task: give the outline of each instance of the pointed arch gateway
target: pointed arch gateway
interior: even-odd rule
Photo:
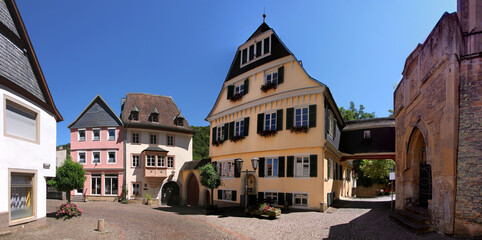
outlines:
[[[197,179],[195,175],[193,174],[191,174],[191,175],[188,182],[188,190],[187,195],[188,205],[194,206],[198,206],[199,202],[199,184]]]
[[[412,196],[412,204],[427,208],[428,206],[428,200],[432,199],[432,180],[431,167],[430,163],[427,159],[427,146],[423,133],[418,127],[414,127],[408,141],[407,150],[407,157],[404,163],[404,172],[408,185],[406,188],[407,194]]]

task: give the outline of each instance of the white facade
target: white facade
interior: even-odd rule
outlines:
[[[56,169],[56,120],[54,116],[40,107],[4,86],[0,85],[0,153],[0,193],[0,224],[4,225],[6,220],[10,226],[43,218],[46,216],[46,177],[54,177]],[[16,103],[16,105],[36,113],[37,141],[32,141],[23,139],[9,135],[6,131],[6,103]],[[26,173],[32,176],[32,187],[31,200],[27,200],[33,207],[33,212],[31,217],[25,217],[14,220],[11,219],[11,173]]]

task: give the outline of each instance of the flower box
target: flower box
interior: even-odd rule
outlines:
[[[217,147],[217,146],[221,145],[224,141],[225,140],[220,140],[213,142],[213,144],[212,145]]]
[[[236,102],[242,99],[243,95],[239,93],[237,93],[233,95],[229,100],[234,103],[235,102]]]
[[[246,208],[246,213],[251,216],[256,216],[260,218],[267,217],[270,219],[275,219],[279,216],[281,215],[281,209],[279,208],[272,207],[268,205],[265,203],[262,204],[257,206],[252,206],[247,209]]]
[[[234,136],[230,138],[230,141],[233,142],[237,142],[242,140],[246,137],[242,136]]]
[[[271,89],[276,89],[277,87],[277,83],[273,82],[272,82],[261,86],[261,90],[264,92],[266,92],[270,90]]]
[[[297,133],[295,134],[302,133],[306,133],[308,132],[308,128],[305,126],[300,126],[298,127],[294,126],[290,128],[290,132],[293,133]]]
[[[278,133],[277,132],[276,130],[263,130],[258,133],[259,134],[264,137],[267,137],[274,136]]]

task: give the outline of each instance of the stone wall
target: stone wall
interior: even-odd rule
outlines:
[[[482,78],[481,74],[482,68],[482,57],[468,59],[461,60],[460,75],[460,102],[459,133],[459,140],[457,162],[457,181],[455,230],[455,234],[459,235],[482,236],[482,176],[481,178],[482,169],[481,165],[482,147]]]

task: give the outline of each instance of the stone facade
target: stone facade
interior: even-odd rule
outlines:
[[[427,191],[431,192],[427,207],[434,229],[447,234],[481,236],[481,192],[480,163],[482,144],[480,136],[482,128],[480,122],[482,118],[482,88],[480,82],[481,46],[480,22],[480,9],[482,5],[474,0],[458,1],[460,17],[457,13],[444,14],[423,44],[419,44],[406,60],[402,79],[394,93],[394,103],[396,127],[397,191],[396,209],[402,209],[406,204],[423,205],[421,177],[421,163],[429,164],[431,168],[431,181]]]

